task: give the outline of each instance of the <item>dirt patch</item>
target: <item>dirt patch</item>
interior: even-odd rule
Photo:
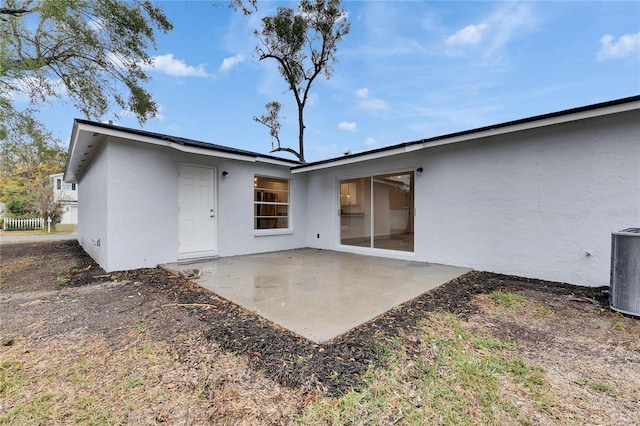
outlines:
[[[144,281],[124,281],[121,274],[105,274],[76,244],[32,243],[3,246],[2,267],[29,262],[33,267],[23,268],[14,288],[10,278],[3,277],[6,286],[0,294],[0,370],[19,363],[20,371],[14,375],[39,382],[39,388],[23,390],[19,399],[4,398],[2,391],[11,384],[0,383],[0,424],[4,414],[15,416],[17,410],[29,411],[19,401],[34,401],[33,406],[45,398],[47,406],[39,411],[56,413],[44,418],[34,417],[45,423],[148,424],[152,422],[172,424],[286,424],[300,409],[303,397],[299,390],[283,387],[248,366],[242,355],[226,352],[206,337],[211,324],[204,323],[191,309],[175,305],[176,299],[169,287],[189,284],[154,269],[138,271]],[[61,285],[58,278],[63,271],[71,280]],[[18,418],[17,423],[34,423],[33,417]],[[77,418],[77,412],[86,413],[87,417]],[[168,281],[163,285],[156,281],[164,278]],[[59,254],[50,261],[52,252]]]
[[[2,274],[0,274],[0,293],[13,293],[48,291],[57,290],[67,287],[79,286],[104,280],[108,277],[103,269],[98,266],[84,251],[79,245],[77,241],[66,240],[46,243],[41,242],[6,244],[0,245],[0,261],[2,265]]]
[[[143,376],[146,390],[162,396],[146,409],[153,413],[122,408],[121,422],[132,422],[150,418],[184,424],[205,420],[221,424],[248,423],[286,423],[319,393],[338,396],[350,389],[362,387],[361,376],[372,363],[383,368],[385,348],[399,340],[406,354],[419,353],[419,325],[432,311],[451,311],[475,329],[489,332],[502,340],[515,342],[523,356],[530,362],[543,366],[556,394],[562,396],[555,417],[560,424],[591,423],[640,423],[640,325],[640,321],[609,311],[605,288],[587,288],[480,272],[469,273],[376,318],[325,344],[313,343],[187,281],[160,269],[144,269],[107,275],[74,243],[57,242],[3,245],[0,300],[0,356],[48,354],[50,363],[79,354],[104,352],[113,357],[146,349],[151,343],[161,345],[160,352],[173,360],[152,376]],[[492,296],[503,291],[523,298],[513,306],[505,307]],[[136,358],[121,357],[121,368],[136,371]],[[160,391],[171,389],[173,394],[165,395]],[[189,399],[195,391],[201,398]],[[95,381],[104,381],[96,372]]]

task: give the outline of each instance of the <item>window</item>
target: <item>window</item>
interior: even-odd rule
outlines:
[[[71,190],[74,191],[76,190],[76,185],[77,184],[73,183],[71,185]]]
[[[56,179],[56,186],[57,190],[61,190],[62,189],[61,187],[61,183],[62,185],[61,179]]]
[[[265,229],[285,229],[289,228],[289,200],[290,184],[289,180],[268,177],[254,176],[254,229],[258,230]]]

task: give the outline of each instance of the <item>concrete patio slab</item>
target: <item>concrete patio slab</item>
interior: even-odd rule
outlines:
[[[470,271],[466,268],[359,255],[339,252],[311,249],[292,250],[215,259],[202,262],[166,264],[162,266],[175,272],[197,268],[201,270],[201,277],[193,281],[197,284],[282,326],[310,340],[318,343],[330,340],[398,305]]]

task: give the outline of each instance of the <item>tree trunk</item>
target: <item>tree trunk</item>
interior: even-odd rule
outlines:
[[[304,105],[298,104],[298,112],[299,134],[299,160],[304,163],[306,162],[304,158],[304,129],[305,129],[303,113]]]

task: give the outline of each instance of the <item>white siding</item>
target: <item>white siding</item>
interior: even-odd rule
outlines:
[[[50,175],[51,180],[54,194],[54,201],[78,201],[78,188],[76,184],[69,183],[63,182],[63,173],[56,174]],[[60,189],[58,189],[58,180],[60,180]]]
[[[78,224],[78,207],[77,202],[62,202],[61,205],[62,211],[62,215],[60,219],[61,224]]]
[[[307,237],[309,246],[330,249],[337,248],[337,182],[341,178],[424,167],[424,173],[416,178],[415,260],[470,267],[502,273],[592,286],[609,285],[611,231],[640,226],[640,118],[636,111],[420,151],[354,165],[309,173],[308,199],[310,215]]]
[[[63,181],[63,173],[59,173],[50,175],[51,184],[53,189],[53,200],[60,203],[62,208],[62,214],[60,218],[60,223],[65,224],[78,224],[78,185],[75,183],[67,183]]]

